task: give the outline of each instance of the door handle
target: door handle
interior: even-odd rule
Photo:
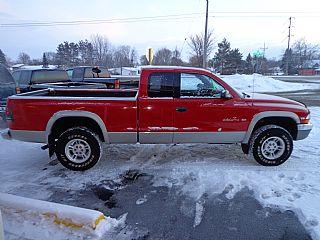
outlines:
[[[188,109],[184,107],[177,107],[176,110],[178,112],[186,112]]]

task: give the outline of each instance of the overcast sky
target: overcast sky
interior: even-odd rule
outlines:
[[[180,16],[175,19],[157,21],[153,20],[132,22],[116,22],[93,25],[5,28],[1,24],[33,22],[116,19],[197,13],[205,13],[205,0],[77,0],[28,0],[0,0],[0,49],[12,59],[16,59],[19,53],[23,51],[35,58],[41,58],[43,51],[54,51],[59,43],[65,41],[77,41],[81,39],[89,38],[93,34],[99,33],[106,36],[114,45],[127,44],[135,46],[141,56],[149,46],[156,50],[160,47],[178,48],[183,51],[183,55],[187,56],[189,49],[183,40],[191,34],[199,33],[204,30],[205,15],[196,15]],[[267,57],[278,57],[286,47],[288,31],[289,16],[293,16],[293,41],[300,38],[304,38],[311,43],[320,43],[319,23],[320,19],[320,0],[270,0],[266,1],[256,0],[209,0],[210,4],[209,28],[214,30],[214,35],[217,42],[225,37],[231,42],[231,46],[239,48],[245,54],[261,49],[265,43],[268,48],[266,52]]]

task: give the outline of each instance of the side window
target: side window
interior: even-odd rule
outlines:
[[[85,68],[84,78],[94,78],[95,77],[95,73],[92,72],[92,68]]]
[[[221,85],[211,78],[205,75],[197,74],[181,73],[180,88],[180,96],[181,98],[186,97],[196,97],[217,98],[221,98],[221,92],[225,90]]]
[[[19,83],[20,78],[21,74],[21,71],[14,71],[12,74],[12,76],[16,83]]]
[[[73,71],[73,69],[68,69],[67,71],[66,69],[69,79],[72,79]]]
[[[72,78],[77,79],[82,79],[83,77],[83,69],[81,68],[75,68],[73,71],[73,73]]]
[[[174,73],[156,73],[150,75],[148,85],[148,96],[151,97],[173,97],[173,89]]]
[[[18,80],[19,84],[22,84],[29,85],[30,83],[32,71],[21,71],[21,74],[19,82]]]

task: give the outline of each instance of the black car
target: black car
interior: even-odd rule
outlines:
[[[17,70],[12,73],[12,75],[14,79],[17,84],[18,89],[21,93],[26,92],[28,92],[34,90],[39,90],[33,86],[39,84],[56,83],[61,83],[68,82],[70,81],[66,71],[62,70],[54,69],[31,69],[33,70],[25,69],[20,69],[22,70]]]
[[[50,88],[105,88],[105,85],[101,84],[89,83],[80,83],[72,82],[69,77],[65,70],[55,69],[31,69],[33,70],[25,69],[20,69],[22,70],[17,70],[12,73],[14,79],[17,85],[18,92],[22,93],[32,91],[45,89]]]
[[[8,70],[4,65],[0,64],[0,121],[3,120],[4,120],[5,116],[6,98],[10,96],[16,94],[16,85],[14,80],[12,76]]]

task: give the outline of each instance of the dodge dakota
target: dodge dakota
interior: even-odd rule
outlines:
[[[45,143],[44,149],[49,148],[50,155],[55,153],[62,165],[72,170],[84,171],[92,167],[100,160],[102,153],[101,143],[116,144],[159,144],[182,143],[241,144],[243,152],[252,156],[260,164],[267,166],[274,166],[282,164],[290,157],[293,149],[293,140],[301,140],[306,138],[312,129],[310,121],[310,112],[304,104],[288,99],[267,95],[255,93],[251,95],[239,93],[214,74],[204,69],[179,67],[158,67],[150,66],[142,69],[138,89],[49,89],[20,94],[9,97],[7,104],[6,113],[9,127],[8,134],[11,138],[30,142]]]

